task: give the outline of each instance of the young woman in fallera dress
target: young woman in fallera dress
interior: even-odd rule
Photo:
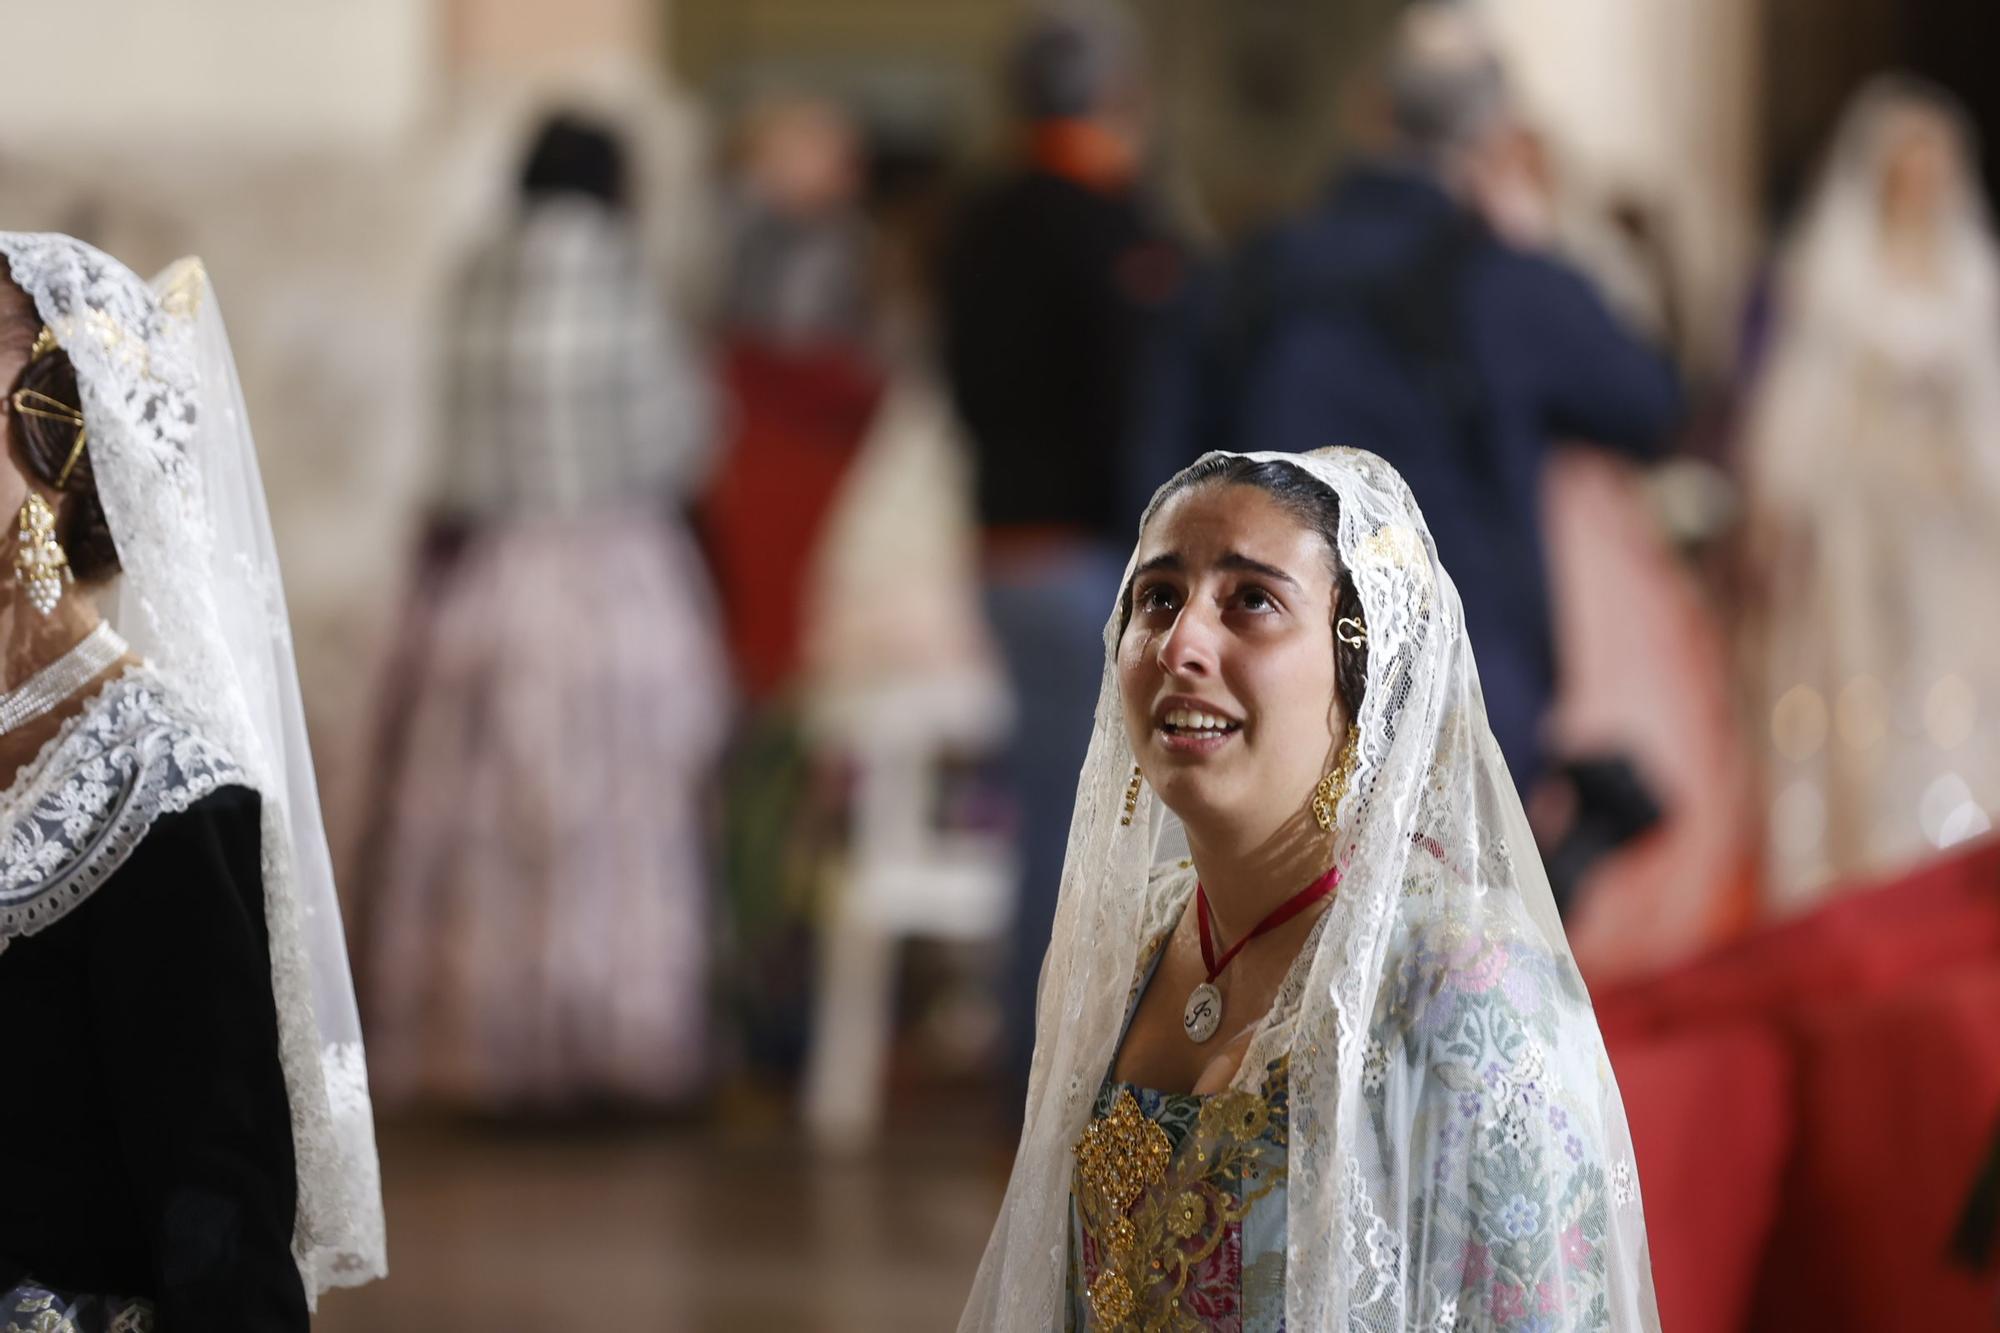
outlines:
[[[0,1006],[12,1089],[0,1102],[0,1330],[192,1333],[304,1330],[319,1292],[384,1272],[384,1235],[366,1079],[267,515],[226,338],[204,270],[185,260],[150,287],[110,257],[68,237],[0,232],[0,377],[8,381],[0,506],[11,519],[0,533]]]
[[[1340,448],[1307,455],[1209,455],[1168,483],[1151,505],[1106,634],[1106,667],[1039,998],[1038,1036],[1020,1153],[960,1329],[1446,1330],[1658,1330],[1644,1228],[1623,1107],[1516,795],[1487,726],[1457,597],[1406,485],[1374,454]]]

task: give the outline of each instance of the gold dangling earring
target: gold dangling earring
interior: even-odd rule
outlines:
[[[1130,826],[1133,820],[1139,795],[1141,790],[1142,778],[1141,770],[1135,764],[1132,777],[1125,792],[1124,803],[1124,813],[1120,821],[1121,826]]]
[[[18,515],[18,545],[14,560],[15,572],[30,605],[43,617],[51,615],[61,599],[64,581],[70,576],[66,553],[55,537],[56,514],[40,496],[31,490]]]
[[[1350,723],[1349,731],[1333,770],[1324,775],[1316,786],[1311,806],[1314,819],[1322,831],[1330,832],[1334,829],[1335,816],[1340,802],[1345,795],[1358,759],[1357,748],[1358,729]]]

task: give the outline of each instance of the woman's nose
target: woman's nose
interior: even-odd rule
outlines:
[[[1197,676],[1212,674],[1215,668],[1216,637],[1218,626],[1198,605],[1191,602],[1182,608],[1169,632],[1161,638],[1157,663],[1168,675]]]

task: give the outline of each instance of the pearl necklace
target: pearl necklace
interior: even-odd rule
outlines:
[[[107,622],[100,621],[94,629],[64,654],[11,691],[0,692],[0,736],[9,733],[54,710],[124,656],[129,646]]]

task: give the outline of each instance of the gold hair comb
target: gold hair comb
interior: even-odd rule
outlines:
[[[63,488],[83,453],[87,438],[87,428],[84,416],[80,411],[61,401],[34,389],[23,388],[15,391],[10,400],[14,410],[18,413],[47,420],[59,421],[75,427],[76,433],[68,458],[54,483],[58,491]]]

